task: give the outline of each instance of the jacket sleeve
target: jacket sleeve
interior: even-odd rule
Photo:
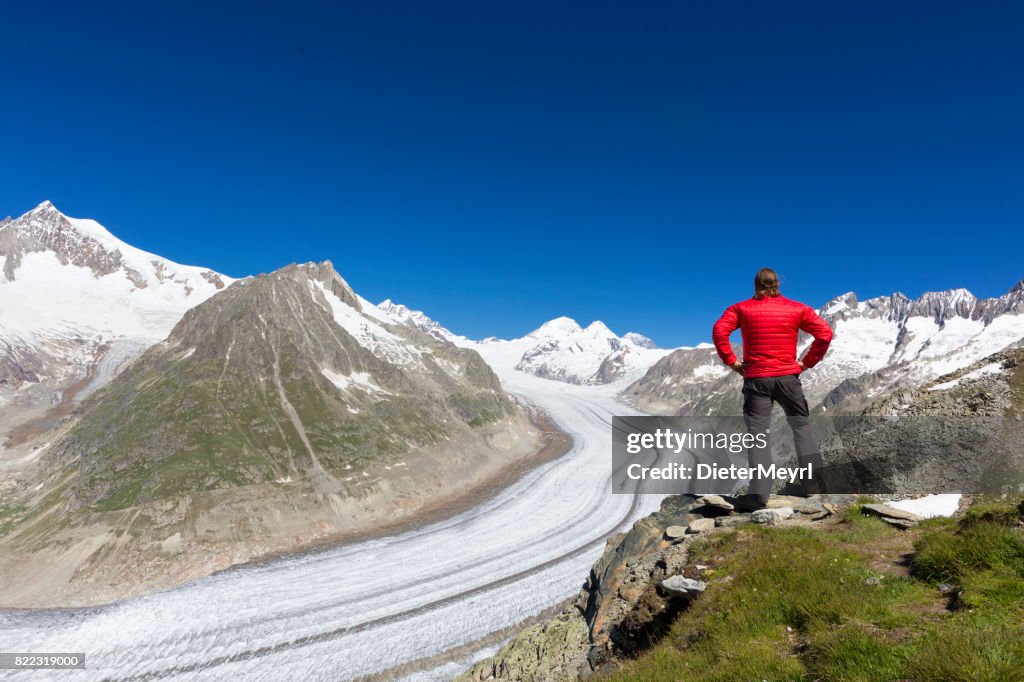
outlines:
[[[833,332],[829,324],[816,313],[809,305],[804,311],[800,326],[801,330],[813,336],[814,340],[802,361],[806,368],[810,368],[817,364],[825,355],[833,338]]]
[[[712,340],[719,356],[726,365],[733,365],[737,359],[735,354],[732,350],[729,340],[729,336],[740,326],[738,312],[735,306],[730,306],[723,314],[719,320],[714,324],[712,332]]]

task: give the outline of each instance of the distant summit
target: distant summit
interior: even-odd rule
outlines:
[[[594,321],[584,328],[569,317],[560,317],[546,323],[519,341],[525,346],[516,369],[544,378],[585,385],[611,383],[631,374],[635,375],[650,366],[669,351],[659,351],[651,340],[639,334],[629,333],[620,338],[601,321]]]
[[[56,390],[85,376],[106,359],[103,374],[92,377],[94,384],[150,344],[165,337],[184,312],[230,285],[234,280],[209,269],[182,265],[136,248],[118,239],[97,221],[67,217],[48,200],[16,219],[3,219],[0,226],[0,386],[14,387],[53,380],[46,390]]]

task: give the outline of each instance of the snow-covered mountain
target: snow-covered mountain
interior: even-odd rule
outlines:
[[[639,377],[649,368],[673,350],[658,348],[652,340],[642,334],[629,332],[620,337],[600,321],[594,321],[584,329],[577,321],[565,316],[552,319],[521,338],[501,339],[496,337],[474,340],[455,334],[422,312],[411,309],[388,299],[378,304],[377,310],[385,314],[390,321],[406,325],[461,347],[476,349],[493,365],[513,367],[517,370],[540,377],[580,385],[598,385]]]
[[[469,340],[462,336],[456,335],[431,318],[421,311],[411,309],[404,305],[395,303],[389,298],[376,305],[377,310],[383,312],[388,320],[394,323],[401,324],[426,333],[439,340],[446,341],[460,345],[465,345]],[[364,308],[371,309],[372,305],[367,304]]]
[[[66,594],[65,587],[94,600],[123,590],[126,555],[144,584],[175,582],[208,574],[229,545],[231,564],[340,533],[356,533],[397,521],[419,518],[422,508],[467,492],[541,449],[546,438],[504,392],[498,378],[478,353],[389,320],[386,312],[364,303],[328,261],[295,265],[241,280],[184,313],[165,339],[155,343],[62,422],[38,425],[37,439],[12,446],[30,452],[0,452],[0,511],[20,510],[2,519],[13,532],[0,534],[0,584],[19,586],[19,590],[0,590],[0,602],[22,601],[26,594]],[[176,568],[168,570],[168,554],[161,545],[169,535],[175,536]],[[45,532],[19,532],[41,516],[48,518]],[[46,566],[65,566],[55,584],[47,582]],[[72,550],[85,538],[97,539],[90,551]],[[131,525],[140,516],[163,519],[159,524]],[[259,535],[237,532],[238,527],[259,527]],[[12,461],[18,478],[3,475]]]
[[[20,217],[0,220],[0,406],[0,448],[22,439],[11,431],[33,421],[49,426],[153,343],[164,338],[185,312],[231,284],[234,280],[209,269],[178,264],[124,243],[95,221],[67,217],[47,201]]]
[[[455,334],[422,312],[410,309],[389,299],[378,304],[377,309],[392,321],[414,328],[459,346],[478,350],[492,362],[540,377],[580,385],[606,384],[626,377],[637,376],[671,351],[657,348],[653,341],[640,334],[631,332],[619,337],[600,321],[595,321],[585,328],[569,317],[558,317],[547,322],[521,338],[505,339],[490,337],[477,341]]]
[[[0,373],[0,385],[17,386],[47,378],[59,378],[78,371],[97,360],[97,351],[123,340],[153,341],[164,338],[184,312],[234,281],[208,269],[181,265],[135,248],[118,239],[96,221],[66,217],[48,201],[18,218],[0,221]]]
[[[582,385],[606,384],[647,369],[670,351],[656,348],[650,340],[636,333],[628,333],[620,338],[601,321],[595,321],[584,328],[571,318],[559,317],[546,323],[522,339],[511,342],[523,346],[523,352],[515,369],[541,377]]]
[[[854,410],[899,387],[916,387],[1024,340],[1024,282],[1019,283],[1003,296],[980,300],[964,289],[926,293],[914,300],[900,293],[859,301],[852,292],[833,298],[818,311],[834,328],[834,339],[825,360],[801,377],[809,402],[827,409]],[[702,413],[739,410],[737,377],[721,365],[712,349],[676,351],[659,362],[641,379],[628,388],[624,395],[642,409],[660,413],[681,411]],[[811,340],[806,337],[801,344],[801,354]]]
[[[857,393],[862,400],[880,396],[898,386],[918,386],[1024,340],[1024,284],[1023,280],[1001,297],[978,299],[965,289],[926,293],[914,300],[900,293],[859,302],[851,291],[824,304],[820,313],[835,329],[835,338],[826,359],[809,373],[804,382],[810,396],[831,408]]]

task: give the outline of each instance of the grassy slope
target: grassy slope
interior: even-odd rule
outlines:
[[[337,324],[325,304],[317,304],[304,271],[294,270],[265,276],[245,286],[231,288],[188,312],[176,328],[169,344],[158,344],[82,405],[79,418],[68,437],[51,449],[57,466],[71,468],[76,474],[70,489],[81,506],[95,512],[117,511],[155,500],[178,498],[188,493],[267,482],[316,470],[304,436],[315,453],[319,466],[336,478],[403,455],[414,448],[435,446],[451,436],[498,421],[513,411],[491,370],[476,353],[444,344],[402,328],[394,332],[408,336],[410,347],[428,351],[421,355],[422,368],[404,369],[373,355]],[[343,374],[365,372],[383,388],[381,394],[359,389],[341,391],[320,373],[323,366]],[[302,427],[300,434],[283,401],[283,393]]]
[[[926,521],[913,531],[898,531],[852,508],[845,521],[826,530],[751,528],[706,542],[697,549],[694,560],[713,566],[709,590],[678,618],[661,644],[612,674],[614,680],[894,680],[1024,680],[1024,508],[1003,504],[976,505],[963,520],[938,519]],[[730,581],[714,580],[728,574]]]

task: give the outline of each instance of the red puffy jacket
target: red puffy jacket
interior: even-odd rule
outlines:
[[[729,342],[729,336],[737,328],[741,328],[744,360],[747,364],[743,374],[745,378],[767,377],[797,374],[801,371],[796,358],[798,331],[803,330],[815,338],[803,359],[806,368],[812,367],[823,358],[833,337],[832,329],[811,307],[782,296],[746,299],[729,307],[713,327],[712,339],[719,355],[725,364],[732,365],[737,361]]]

